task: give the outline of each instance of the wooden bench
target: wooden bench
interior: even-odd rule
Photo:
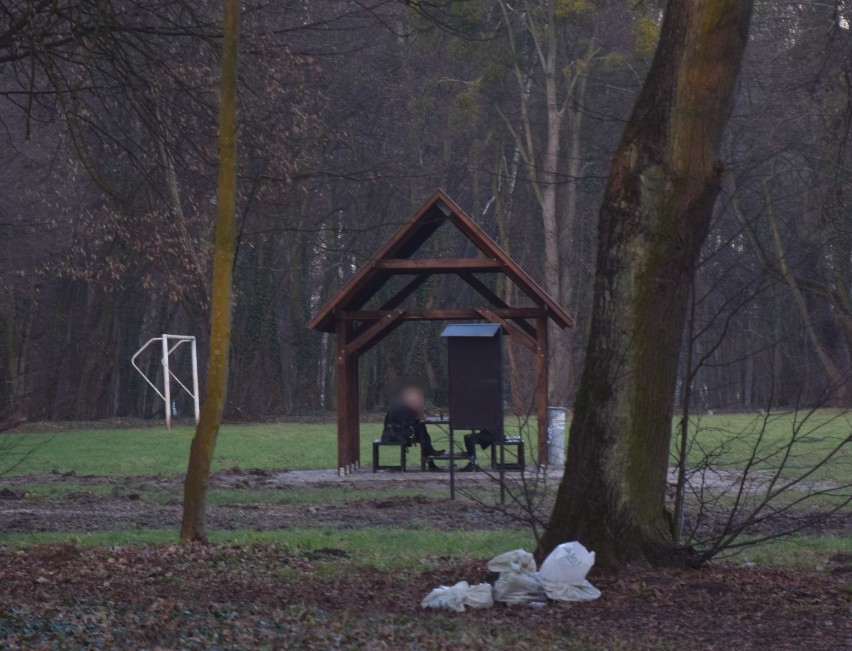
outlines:
[[[383,442],[376,438],[373,442],[373,474],[381,470],[394,470],[406,472],[406,456],[407,448],[404,443],[394,442]],[[398,465],[382,465],[380,462],[380,447],[395,447],[399,449],[400,457]]]
[[[505,436],[503,444],[504,448],[515,448],[514,461],[508,461],[504,458],[503,470],[518,470],[523,472],[525,465],[525,446],[522,437],[515,437]],[[500,467],[499,452],[500,444],[495,444],[491,446],[491,467],[497,471]]]
[[[504,448],[509,449],[514,448],[514,455],[504,457],[504,470],[523,472],[525,467],[525,444],[521,436],[505,436],[503,444]],[[449,453],[439,455],[421,456],[421,470],[425,470],[429,461],[450,461],[451,457]],[[491,460],[491,467],[494,471],[500,469],[499,451],[500,443],[495,443],[490,446]],[[460,451],[453,456],[455,461],[474,463],[479,468],[475,458],[468,457],[466,453]]]
[[[425,471],[428,463],[431,461],[445,461],[449,462],[451,460],[451,456],[448,452],[443,454],[435,455],[421,456],[421,470]],[[467,454],[463,452],[459,452],[452,457],[455,462],[463,461],[473,462],[474,460],[469,458]]]

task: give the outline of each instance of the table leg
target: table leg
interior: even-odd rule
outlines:
[[[454,428],[450,424],[449,433],[449,448],[450,480],[450,496],[453,501],[455,498],[455,467],[454,460],[455,456],[454,445]]]

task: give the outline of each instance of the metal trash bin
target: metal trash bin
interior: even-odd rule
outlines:
[[[556,468],[560,469],[564,466],[565,460],[566,432],[566,419],[567,409],[562,407],[556,407],[550,406],[547,411],[548,415],[548,425],[547,429],[548,445],[548,455],[547,464],[551,469]]]

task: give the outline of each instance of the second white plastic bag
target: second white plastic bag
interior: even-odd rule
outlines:
[[[517,549],[500,555],[492,559],[487,566],[490,571],[499,572],[500,576],[494,586],[494,600],[501,602],[512,604],[524,603],[543,600],[545,596],[544,590],[539,577],[535,560],[532,554],[522,549]]]
[[[463,612],[466,606],[473,608],[491,608],[494,603],[491,584],[483,583],[471,586],[467,581],[461,581],[452,586],[441,586],[431,591],[421,602],[422,608],[443,608],[453,610],[457,612]]]
[[[544,600],[546,595],[538,573],[507,572],[509,573],[502,573],[494,585],[494,600],[500,602],[511,604],[525,603]]]
[[[550,553],[543,563],[539,573],[544,591],[550,599],[564,601],[587,601],[599,598],[601,594],[599,590],[586,580],[586,576],[596,560],[594,552],[590,552],[579,542],[574,541],[559,545]]]

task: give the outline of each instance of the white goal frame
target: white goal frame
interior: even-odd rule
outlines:
[[[200,409],[198,379],[197,348],[195,336],[164,334],[159,337],[150,338],[131,358],[131,364],[164,402],[165,406],[164,410],[167,429],[171,430],[172,418],[171,381],[172,377],[178,384],[193,400],[194,404],[195,422],[198,423],[200,416]],[[136,364],[136,358],[155,342],[161,342],[161,363],[163,367],[163,392],[146,376],[144,371]],[[188,388],[169,367],[169,356],[179,347],[186,343],[191,343],[192,391]]]

